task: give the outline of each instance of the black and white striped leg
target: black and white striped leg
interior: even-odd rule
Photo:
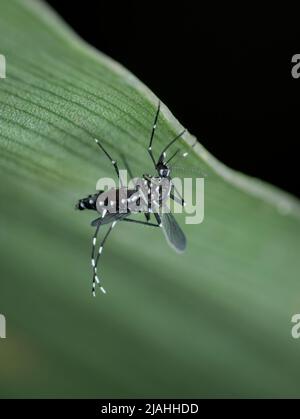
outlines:
[[[185,201],[181,198],[179,198],[173,195],[175,194],[171,193],[170,192],[170,197],[171,199],[179,204],[184,207],[186,205]]]
[[[101,225],[101,220],[99,220],[99,222],[97,225],[95,232],[93,236],[92,243],[92,250],[91,259],[91,263],[93,270],[93,275],[92,292],[93,296],[95,296],[95,291],[96,271],[95,252],[96,245],[98,233]]]
[[[93,270],[93,277],[92,292],[95,297],[95,286],[96,276],[95,274],[97,270],[96,266],[95,253],[97,238],[99,230],[101,225],[101,221],[105,216],[107,212],[107,210],[104,210],[102,214],[102,217],[94,221],[99,221],[96,226],[96,229],[92,239],[92,248],[91,259],[91,263]]]
[[[162,223],[160,215],[158,213],[154,213],[154,215],[158,224],[159,227],[162,227]]]
[[[172,181],[171,179],[172,187],[178,196],[178,198],[173,195],[171,192],[170,196],[174,201],[178,202],[184,207],[186,206],[186,202],[184,200],[181,196],[178,190],[175,185]],[[178,199],[178,201],[175,199],[176,198]],[[171,196],[172,194],[173,196],[173,197]]]
[[[159,100],[158,106],[155,117],[150,138],[149,146],[148,147],[148,152],[151,158],[155,168],[156,170],[156,164],[154,156],[152,150],[152,145],[155,131],[157,126],[157,122],[160,110],[160,102]]]
[[[95,293],[96,282],[98,284],[101,291],[102,291],[105,295],[106,291],[102,286],[100,282],[100,280],[97,274],[97,268],[100,256],[101,256],[104,246],[105,243],[110,233],[115,226],[117,222],[118,221],[114,221],[109,228],[100,244],[97,256],[94,263],[93,282],[92,288],[92,292],[93,296],[97,295]]]
[[[103,146],[99,141],[98,139],[95,139],[95,141],[100,148],[105,154],[108,158],[114,167],[114,168],[119,179],[121,183],[121,186],[123,186],[122,184],[122,180],[121,180],[118,166],[117,161],[113,160],[109,153],[107,152]]]

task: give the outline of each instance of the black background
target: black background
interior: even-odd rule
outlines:
[[[262,15],[261,11],[219,9],[219,5],[215,4],[215,10],[209,12],[196,1],[186,1],[179,4],[165,2],[99,1],[72,2],[57,0],[48,0],[58,12],[85,40],[124,65],[146,84],[166,104],[185,127],[212,153],[223,162],[233,168],[272,183],[300,197],[298,166],[298,114],[300,94],[300,79],[293,79],[291,75],[291,57],[300,52],[300,32],[289,16],[284,18],[280,8],[274,18],[274,5],[271,13]],[[296,15],[297,11],[290,11]]]

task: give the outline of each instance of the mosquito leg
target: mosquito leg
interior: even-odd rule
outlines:
[[[115,226],[117,222],[118,221],[114,221],[109,228],[106,234],[100,244],[97,256],[95,262],[93,280],[93,296],[95,296],[95,284],[96,282],[99,286],[101,291],[105,294],[106,292],[104,288],[100,285],[100,281],[97,275],[97,267],[99,260],[100,256],[102,253],[104,246],[105,243],[110,233]]]
[[[184,134],[186,130],[183,130],[181,133],[176,136],[173,140],[168,143],[166,147],[165,147],[161,153],[159,158],[157,164],[160,162],[163,162],[164,158],[165,158],[166,154],[165,154],[168,148],[174,143]]]
[[[101,223],[100,221],[97,225],[94,235],[93,234],[92,245],[91,262],[93,269],[93,274],[92,293],[94,297],[95,295],[95,274],[96,270],[95,257],[95,250],[97,238],[98,233],[100,228]]]
[[[101,221],[105,216],[107,211],[105,210],[102,215],[102,217],[94,221],[99,221],[96,226],[96,228],[95,232],[93,236],[92,243],[91,264],[93,269],[93,274],[92,293],[94,297],[95,295],[95,291],[96,275],[97,267],[96,269],[95,253],[97,238],[99,230],[101,225]]]
[[[170,197],[171,199],[179,204],[184,207],[186,204],[184,200],[173,195],[175,194],[171,193],[170,192]]]
[[[127,218],[125,218],[120,221],[123,221],[130,222],[144,225],[149,226],[159,227],[159,225],[157,224],[146,222],[141,221]]]
[[[153,155],[152,148],[152,144],[154,136],[155,131],[157,126],[157,122],[160,110],[160,102],[159,100],[158,106],[155,117],[150,138],[150,140],[148,148],[148,152],[151,158],[155,168],[156,170],[156,164],[155,159]]]
[[[173,186],[174,190],[178,196],[178,199],[182,202],[178,202],[180,203],[182,206],[186,206],[186,202],[184,200],[181,196],[178,190],[175,185],[172,181],[171,179],[172,188]],[[179,201],[176,201],[175,197],[175,195],[173,199],[170,193],[170,197],[175,201],[177,202]]]
[[[154,215],[158,224],[159,227],[162,227],[162,223],[160,215],[158,213],[154,213]]]
[[[118,166],[117,161],[113,160],[111,156],[110,155],[101,144],[98,139],[95,139],[95,141],[97,144],[105,154],[108,158],[114,167],[114,168],[119,179],[121,183],[121,186],[123,186],[122,183],[122,178],[121,180]]]

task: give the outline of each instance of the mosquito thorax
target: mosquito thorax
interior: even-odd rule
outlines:
[[[145,181],[151,184],[152,183],[153,183],[157,184],[161,182],[163,178],[162,176],[154,176],[146,174],[144,174],[143,177],[144,180],[145,178]]]

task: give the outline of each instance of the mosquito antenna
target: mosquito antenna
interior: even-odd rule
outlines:
[[[184,158],[190,153],[188,152],[184,152],[182,155],[178,156],[178,158],[174,161],[172,166],[170,167],[171,171],[173,169],[175,164],[177,163],[179,159]],[[197,141],[197,139],[194,144],[190,147],[193,148],[194,148],[195,144],[196,146]],[[176,152],[175,156],[177,154]]]
[[[154,122],[152,128],[149,145],[148,148],[148,152],[154,165],[155,168],[156,166],[156,164],[152,149],[152,144],[156,128],[157,128],[157,123],[160,110],[160,102],[159,100],[157,110],[155,116]]]
[[[174,152],[176,153],[172,153],[174,154],[167,160],[166,164],[167,164],[177,155],[180,150],[178,149]]]
[[[163,150],[160,155],[159,160],[160,161],[161,161],[165,153],[169,147],[183,135],[186,131],[186,129],[185,129],[173,139]]]
[[[178,156],[178,157],[173,163],[171,167],[170,165],[170,169],[172,170],[177,162],[181,159],[186,157],[188,154],[188,152],[184,152],[182,155]]]

